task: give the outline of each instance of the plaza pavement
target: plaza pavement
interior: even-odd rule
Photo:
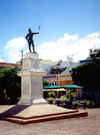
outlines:
[[[44,122],[28,124],[29,125],[22,125],[5,121],[0,120],[0,135],[32,135],[100,135],[100,108],[95,108],[91,109],[86,109],[86,110],[88,113],[88,117],[84,117],[68,119],[59,120]]]

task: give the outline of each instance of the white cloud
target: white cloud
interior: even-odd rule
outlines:
[[[41,59],[45,59],[54,61],[59,60],[62,58],[62,60],[66,60],[66,55],[73,55],[74,61],[82,60],[87,58],[89,55],[89,49],[98,48],[100,48],[100,44],[99,33],[93,33],[88,35],[83,39],[78,40],[78,34],[74,35],[70,35],[67,33],[65,33],[63,37],[60,37],[55,43],[54,41],[48,42],[43,42],[39,47],[35,47],[36,52],[39,54],[39,58]],[[21,50],[26,47],[26,42],[24,38],[25,37],[20,37],[11,40],[7,42],[7,44],[4,48],[7,57],[7,61],[13,63],[20,60],[21,58]],[[29,52],[28,47],[26,51],[24,51],[24,54],[28,52]]]
[[[78,35],[77,34],[72,36],[68,35],[68,33],[66,33],[65,32],[64,37],[60,37],[57,41],[58,42],[52,42],[54,41],[50,42],[44,42],[38,47],[36,47],[36,50],[39,54],[40,58],[45,59],[49,59],[54,61],[58,60],[62,57],[63,58],[65,58],[65,55],[67,50],[66,49],[66,45],[67,47],[69,43],[73,43],[73,42],[77,41],[78,37]]]
[[[88,34],[86,38],[92,38],[93,37],[94,38],[99,36],[99,33],[91,33],[93,34]]]
[[[47,42],[42,43],[39,47],[36,47],[36,50],[39,54],[40,58],[45,59],[49,59],[54,61],[59,60],[62,58],[62,60],[66,60],[66,55],[73,55],[74,61],[77,61],[85,59],[89,56],[89,49],[93,49],[93,48],[95,44],[95,48],[99,47],[100,46],[99,43],[100,45],[99,33],[93,33],[88,35],[83,39],[78,40],[78,34],[74,35],[68,35],[68,33],[66,33],[65,32],[64,37],[60,37],[57,41],[58,42],[49,42],[45,43]]]
[[[25,41],[26,40],[22,37],[18,37],[20,38],[15,38],[7,42],[7,44],[4,48],[6,56],[8,56],[7,58],[7,62],[8,61],[12,63],[16,63],[15,62],[20,60],[21,58],[21,52],[22,48],[24,48],[26,44]]]
[[[72,43],[76,41],[77,41],[78,37],[78,34],[71,36],[67,34],[69,33],[65,33],[64,36],[64,38],[60,37],[57,41],[57,44],[64,44],[62,45]]]
[[[4,62],[4,60],[2,59],[0,59],[0,62]]]

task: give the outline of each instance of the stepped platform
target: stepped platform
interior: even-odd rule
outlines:
[[[81,111],[69,109],[64,108],[56,106],[57,105],[43,104],[38,104],[36,105],[1,105],[0,108],[0,120],[4,120],[17,123],[22,124],[36,123],[41,122],[56,120],[72,118],[83,117],[88,116],[88,113],[85,111]]]

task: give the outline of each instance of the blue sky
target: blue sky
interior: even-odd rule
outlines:
[[[93,48],[93,47],[95,43],[95,47],[98,47],[100,42],[99,40],[100,22],[100,0],[66,0],[9,0],[4,0],[0,2],[0,57],[1,61],[8,62],[15,62],[19,60],[20,60],[21,50],[26,51],[24,52],[28,51],[28,45],[25,39],[24,38],[28,32],[29,27],[31,28],[33,32],[37,32],[39,31],[39,35],[34,35],[33,39],[35,44],[36,50],[39,54],[42,59],[60,60],[58,59],[62,58],[64,61],[64,56],[68,55],[72,55],[86,49]],[[86,58],[89,51],[86,54],[85,51],[81,58],[81,53],[78,54],[77,59],[75,55],[74,57],[75,61]],[[91,39],[92,40],[87,41],[87,40],[88,35]],[[95,40],[91,38],[92,36],[96,36]],[[40,31],[38,27],[41,23],[41,26]],[[85,43],[79,41],[83,40],[85,40]],[[55,56],[55,54],[51,56],[51,52],[56,54]],[[58,52],[57,50],[61,47],[61,48]],[[82,50],[79,49],[82,48]]]

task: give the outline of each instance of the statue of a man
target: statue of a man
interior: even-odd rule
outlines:
[[[32,52],[31,49],[31,44],[33,48],[33,52],[36,53],[34,47],[33,35],[35,34],[39,34],[39,32],[35,32],[33,33],[29,27],[29,31],[28,29],[29,32],[26,36],[25,38],[27,39],[29,46],[29,51]]]

